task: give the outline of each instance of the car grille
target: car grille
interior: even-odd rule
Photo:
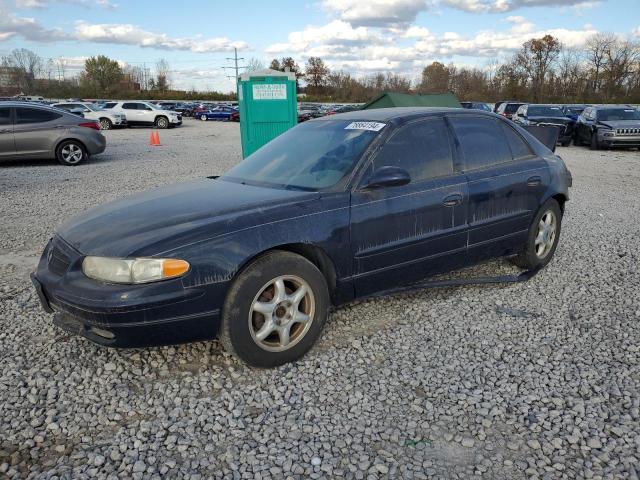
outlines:
[[[64,275],[69,267],[71,262],[69,258],[62,251],[58,246],[53,246],[49,258],[48,263],[48,267],[51,272],[55,274],[60,276]]]
[[[619,135],[640,135],[640,128],[624,128],[620,129],[616,129],[616,134]]]

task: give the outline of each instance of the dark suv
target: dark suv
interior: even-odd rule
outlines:
[[[634,107],[625,105],[601,105],[587,107],[578,118],[575,128],[575,144],[587,144],[593,149],[616,146],[631,147],[640,147],[640,110]]]
[[[545,104],[529,104],[520,106],[511,119],[516,123],[523,126],[550,126],[559,128],[558,141],[562,146],[569,146],[572,140],[575,121],[566,116],[562,106]]]

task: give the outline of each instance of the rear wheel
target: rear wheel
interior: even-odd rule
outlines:
[[[298,255],[282,251],[272,251],[253,261],[238,277],[230,288],[224,305],[220,338],[225,348],[251,366],[269,368],[296,360],[304,355],[318,339],[328,316],[329,296],[324,276],[313,263]]]
[[[539,210],[530,227],[528,234],[526,247],[524,251],[512,259],[513,263],[523,268],[532,269],[542,267],[549,263],[555,252],[560,237],[561,227],[562,213],[558,203],[555,199],[549,199]]]
[[[74,166],[79,164],[88,158],[85,147],[79,142],[75,140],[67,140],[58,145],[56,152],[56,157],[59,163],[68,166]]]
[[[113,128],[113,125],[111,121],[107,118],[100,118],[100,125],[102,130],[109,130]]]

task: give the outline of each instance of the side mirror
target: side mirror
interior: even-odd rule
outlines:
[[[384,187],[401,186],[410,183],[411,179],[409,174],[406,170],[399,167],[391,166],[385,166],[376,170],[363,184],[363,188],[368,189],[372,189]]]

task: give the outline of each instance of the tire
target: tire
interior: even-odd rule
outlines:
[[[598,150],[599,148],[599,144],[597,140],[597,132],[593,132],[591,136],[590,145],[590,149],[593,150]]]
[[[219,337],[226,350],[253,367],[272,368],[299,359],[312,347],[319,337],[327,320],[330,300],[325,278],[315,265],[303,257],[286,251],[271,251],[252,261],[240,274],[229,289],[223,309],[221,327]],[[297,292],[304,296],[299,300],[294,297]],[[288,338],[279,332],[290,332]],[[280,297],[280,301],[274,303],[274,297]]]
[[[203,114],[203,115],[200,116],[200,120],[203,121],[207,121],[208,119],[208,117],[207,116]]]
[[[524,251],[512,258],[512,262],[519,267],[529,269],[541,268],[548,264],[555,252],[560,238],[562,218],[562,212],[558,203],[555,199],[548,199],[539,210],[530,226]],[[548,230],[548,233],[541,233],[542,222],[546,224],[546,220],[550,215],[555,226],[554,230]],[[543,251],[538,247],[544,246]],[[540,233],[543,237],[539,238]]]
[[[99,122],[102,130],[109,130],[113,128],[113,125],[109,118],[100,118]]]
[[[67,166],[75,166],[85,161],[89,157],[83,144],[76,140],[66,140],[59,144],[56,149],[56,158],[60,164]]]
[[[169,121],[167,117],[162,116],[158,117],[157,117],[155,122],[155,126],[160,129],[165,129],[169,127]]]

